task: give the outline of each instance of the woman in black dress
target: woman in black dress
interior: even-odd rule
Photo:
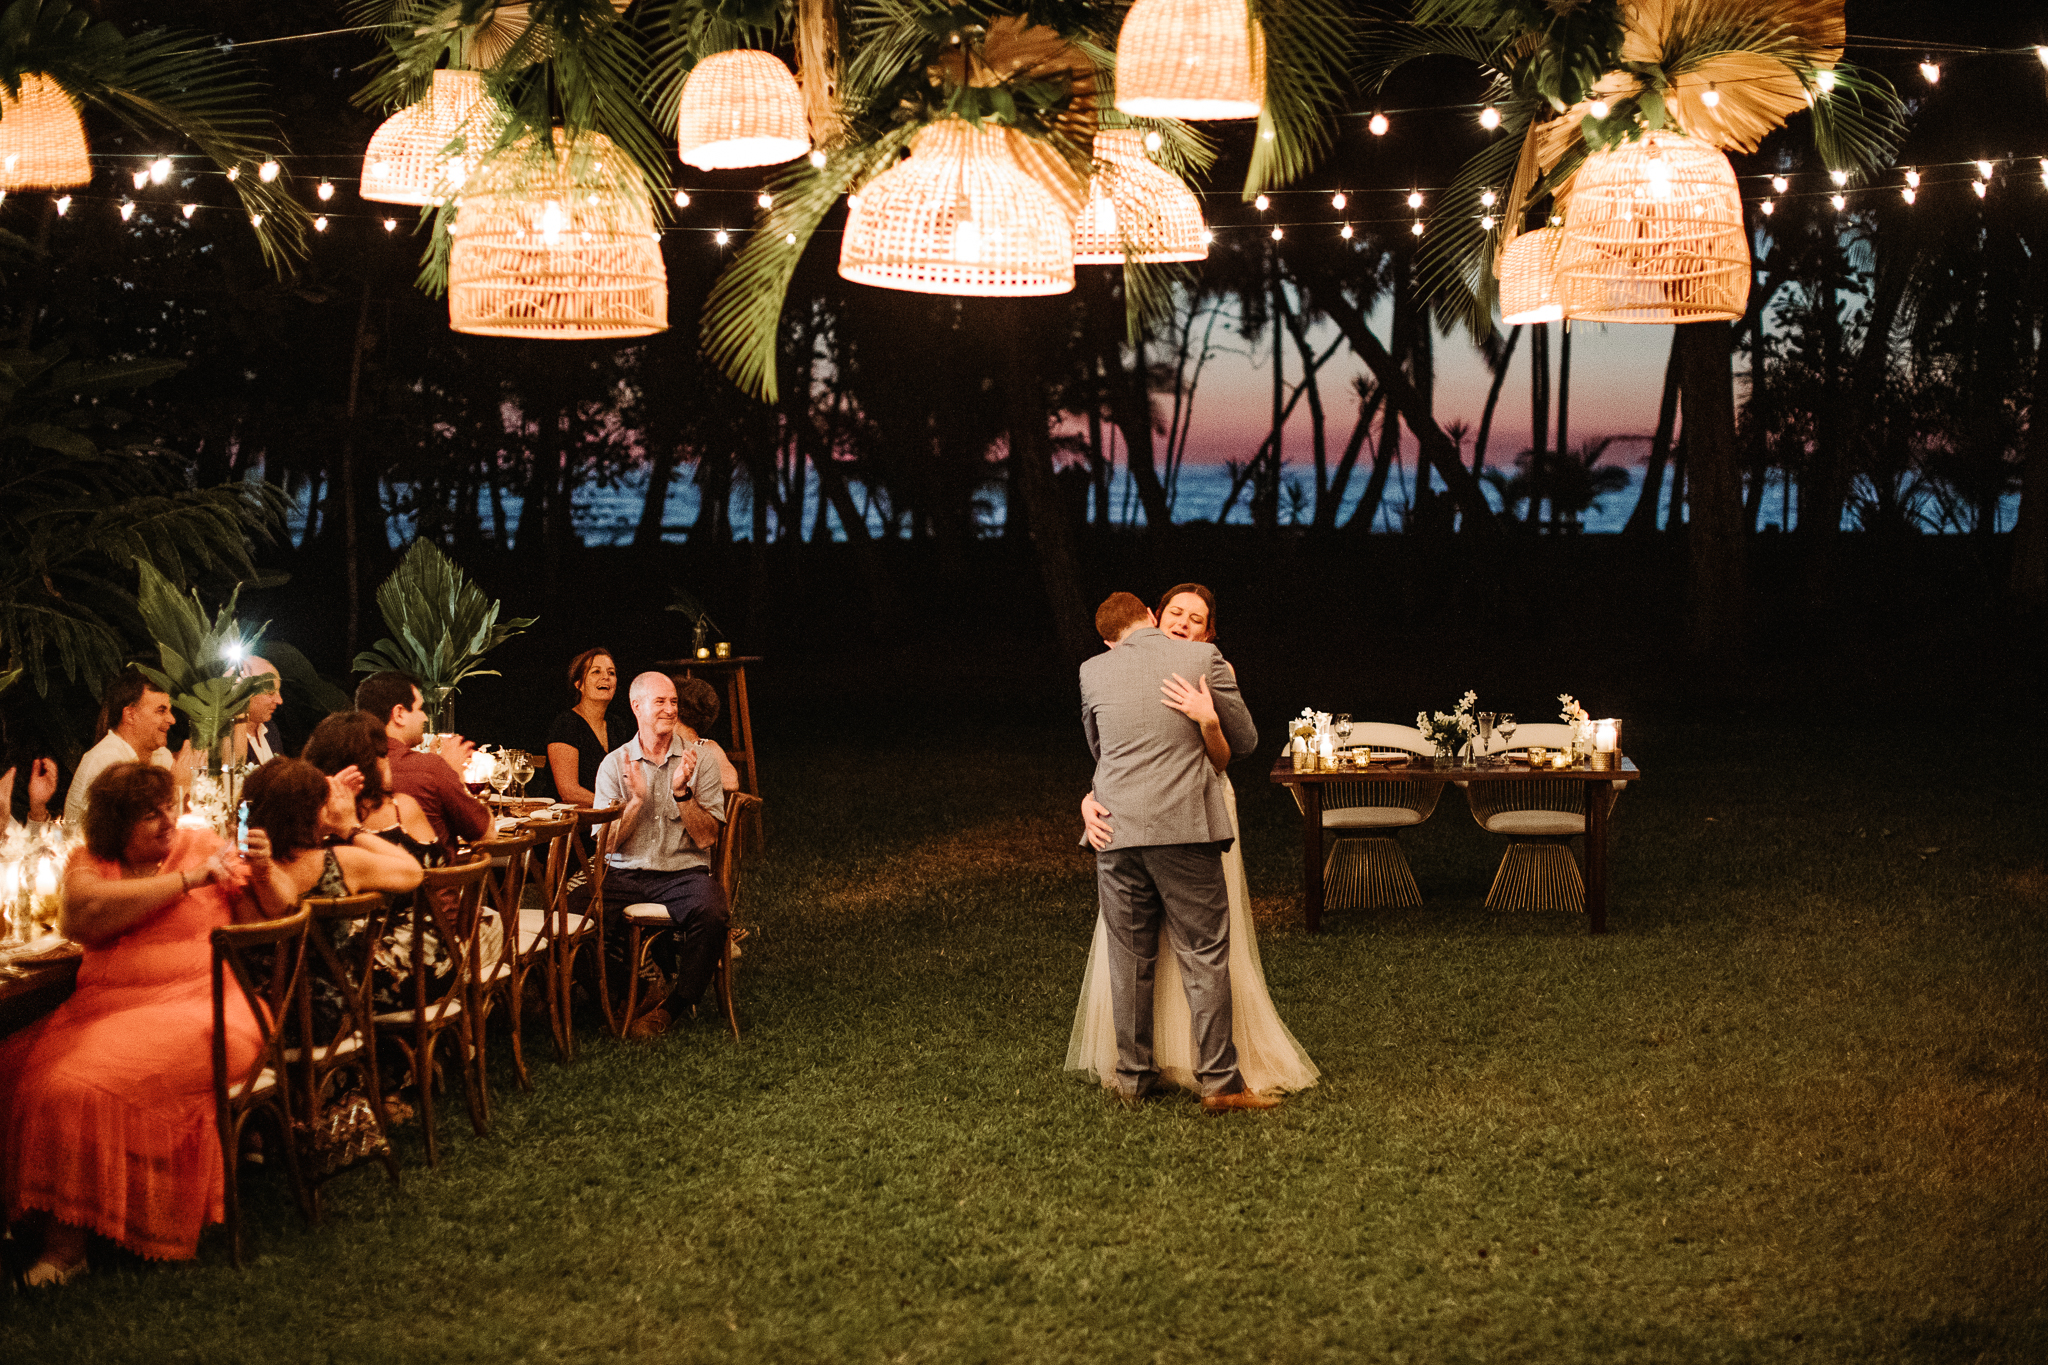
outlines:
[[[594,805],[594,783],[597,770],[605,756],[633,736],[632,720],[612,707],[617,691],[617,669],[609,651],[601,647],[584,651],[571,661],[567,675],[575,705],[557,716],[549,732],[546,752],[559,801],[586,807]]]

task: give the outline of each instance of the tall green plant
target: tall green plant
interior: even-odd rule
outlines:
[[[161,669],[140,665],[143,675],[171,696],[173,706],[189,718],[194,746],[209,753],[209,765],[217,767],[219,742],[253,696],[274,691],[278,682],[272,673],[244,679],[235,675],[242,652],[257,642],[268,624],[245,636],[235,616],[239,587],[231,591],[220,612],[209,617],[196,591],[184,595],[148,562],[139,564],[140,582],[136,605],[159,651]]]
[[[453,695],[464,681],[477,676],[499,676],[498,670],[482,667],[485,656],[506,640],[532,626],[537,618],[513,618],[500,623],[501,603],[489,599],[454,562],[429,541],[416,539],[398,566],[377,590],[377,604],[390,635],[359,654],[352,665],[355,672],[397,671],[416,679],[436,728],[445,728]]]

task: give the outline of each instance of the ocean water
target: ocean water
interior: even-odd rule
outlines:
[[[580,489],[573,500],[574,524],[585,545],[630,544],[645,503],[645,482],[628,481],[612,488]],[[1229,494],[1231,478],[1226,466],[1186,465],[1179,474],[1172,501],[1174,522],[1214,521]],[[1638,501],[1644,470],[1621,464],[1630,481],[1624,490],[1603,498],[1580,519],[1584,534],[1620,533]],[[672,482],[663,515],[664,541],[681,542],[699,514],[699,491],[685,476]],[[1412,461],[1406,461],[1390,476],[1372,531],[1399,532],[1414,492]],[[1282,522],[1307,524],[1313,517],[1313,473],[1290,467],[1283,471]],[[1113,474],[1109,502],[1112,522],[1121,525],[1143,524],[1143,514],[1126,470],[1119,466]],[[396,508],[402,490],[386,489],[386,531],[395,549],[412,538],[411,518]],[[998,488],[984,494],[978,520],[984,535],[1001,534],[1005,513],[1002,495]],[[733,491],[730,518],[738,540],[750,538],[752,492],[742,484]],[[1774,476],[1764,495],[1760,527],[1783,530],[1784,497],[1780,481]],[[1347,524],[1365,488],[1365,472],[1353,476],[1339,509],[1338,524]],[[871,535],[886,535],[887,523],[879,508],[871,508],[865,490],[856,483],[852,490],[856,504],[868,509],[867,522]],[[814,472],[807,479],[802,528],[808,537],[818,512],[818,489]],[[1997,530],[2010,530],[2017,516],[2018,497],[2011,494],[2001,505]],[[1248,497],[1241,493],[1224,521],[1247,526],[1251,521]],[[522,501],[516,493],[503,494],[508,526],[516,526]],[[1940,525],[1930,500],[1920,507],[1925,530],[1954,530]],[[1669,519],[1670,487],[1668,479],[1660,499],[1660,523]],[[290,520],[295,535],[304,527],[304,503],[294,507]],[[827,521],[832,540],[845,540],[845,533],[835,513]],[[1844,516],[1844,529],[1856,529],[1853,509]],[[492,522],[486,502],[478,509],[486,527]],[[771,534],[780,534],[771,512]],[[1487,491],[1498,509],[1497,494]]]

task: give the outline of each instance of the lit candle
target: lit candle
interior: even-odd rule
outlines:
[[[34,894],[38,899],[48,901],[56,896],[58,883],[55,858],[47,855],[38,861],[34,884]]]
[[[1615,719],[1603,719],[1595,721],[1594,748],[1596,752],[1616,752],[1619,746],[1619,738],[1620,722]]]
[[[724,659],[731,657],[731,646],[729,642],[719,642],[715,647],[715,653],[717,658]]]
[[[696,648],[695,655],[697,659],[704,660],[712,657],[710,647],[706,646],[700,646]]]

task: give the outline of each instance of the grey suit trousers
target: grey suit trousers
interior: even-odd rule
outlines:
[[[1130,847],[1097,852],[1099,905],[1107,928],[1107,960],[1117,1039],[1117,1088],[1138,1095],[1157,1084],[1153,1054],[1153,990],[1162,924],[1179,965],[1190,1010],[1195,1081],[1202,1095],[1235,1093],[1244,1089],[1232,1038],[1232,1012],[1229,967],[1228,900],[1218,845],[1206,843]]]

